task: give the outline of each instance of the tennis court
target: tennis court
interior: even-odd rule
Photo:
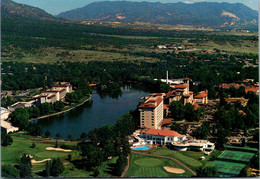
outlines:
[[[226,150],[219,158],[225,159],[229,159],[239,161],[249,162],[251,158],[256,154],[248,152],[232,151]]]
[[[238,175],[240,172],[246,165],[244,164],[232,162],[220,161],[215,161],[210,165],[217,168],[218,172],[223,174]]]

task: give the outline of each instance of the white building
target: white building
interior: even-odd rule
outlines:
[[[8,121],[1,120],[1,128],[5,130],[6,132],[7,133],[17,131],[20,129],[17,127],[12,126],[11,123],[7,122]]]
[[[210,142],[207,140],[188,140],[184,142],[173,142],[172,144],[174,149],[176,150],[185,151],[189,148],[191,150],[206,152],[210,152],[214,150],[215,148],[215,144]]]
[[[173,142],[180,141],[184,141],[186,140],[186,136],[184,135],[182,135],[174,131],[170,130],[151,129],[150,129],[145,129],[141,131],[140,136],[140,137],[144,139],[145,143],[150,144],[159,144],[163,145],[170,144]]]
[[[1,120],[6,120],[8,117],[10,113],[10,111],[5,108],[1,107]]]

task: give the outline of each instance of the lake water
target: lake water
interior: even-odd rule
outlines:
[[[70,111],[64,113],[60,115],[38,120],[37,123],[41,125],[44,131],[49,130],[53,138],[57,133],[61,133],[61,138],[66,139],[69,134],[72,134],[74,138],[79,138],[82,132],[86,132],[87,133],[94,128],[98,128],[106,124],[112,125],[116,123],[117,119],[124,114],[132,110],[136,109],[141,97],[145,96],[149,93],[131,86],[126,86],[121,88],[122,92],[119,96],[115,97],[115,95],[102,95],[102,97],[98,94],[94,93],[92,96],[91,101]]]

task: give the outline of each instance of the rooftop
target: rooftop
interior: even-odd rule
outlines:
[[[208,96],[208,94],[205,90],[204,92],[200,92],[199,94],[194,97],[195,98],[204,98]]]
[[[164,100],[160,97],[149,97],[143,104],[139,105],[139,108],[155,108],[160,105],[160,103]]]
[[[10,111],[5,108],[1,107],[1,115],[5,113],[9,113]]]
[[[145,134],[156,135],[162,136],[166,136],[175,137],[182,136],[182,135],[176,132],[171,130],[167,130],[153,129],[149,129],[142,132]]]

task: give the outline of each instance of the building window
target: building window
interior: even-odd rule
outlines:
[[[153,124],[150,126],[154,126],[154,124]]]

